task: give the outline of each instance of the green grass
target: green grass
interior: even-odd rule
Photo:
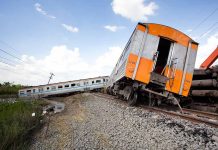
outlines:
[[[34,129],[40,126],[40,120],[42,120],[42,115],[41,117],[42,110],[42,106],[45,105],[43,101],[39,100],[37,101],[18,101],[14,103],[0,103],[0,149],[27,149],[29,140],[27,139],[31,139],[29,137]],[[36,112],[36,116],[32,118],[32,112]]]

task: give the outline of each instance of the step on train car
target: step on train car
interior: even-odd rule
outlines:
[[[138,23],[119,59],[110,76],[107,86],[107,92],[111,94],[121,96],[128,101],[130,105],[136,104],[139,94],[148,97],[150,105],[159,104],[163,101],[170,102],[174,104],[179,102],[182,98],[187,96],[189,92],[191,84],[197,52],[198,44],[188,36],[181,32],[171,27],[159,24],[149,23]]]
[[[56,83],[44,85],[35,86],[19,90],[19,94],[18,92],[19,97],[33,97],[35,98],[44,97],[56,95],[61,95],[71,93],[89,91],[97,91],[103,89],[108,81],[109,77],[107,76],[100,76],[102,77],[97,77],[93,78],[83,79],[71,81],[63,82]]]

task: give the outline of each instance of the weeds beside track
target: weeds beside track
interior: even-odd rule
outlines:
[[[3,102],[0,103],[0,149],[27,149],[29,140],[28,140],[30,135],[34,129],[40,126],[40,120],[42,120],[42,115],[41,117],[42,111],[42,107],[45,103],[41,101],[23,101],[19,100],[13,103]],[[32,113],[35,113],[35,116],[32,116]]]

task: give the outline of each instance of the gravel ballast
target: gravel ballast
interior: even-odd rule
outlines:
[[[62,98],[61,101],[65,103],[65,109],[63,112],[56,114],[51,117],[48,131],[45,138],[45,133],[47,126],[45,125],[43,129],[36,134],[32,144],[31,149],[106,149],[181,149],[218,149],[218,128],[213,128],[203,124],[194,124],[188,121],[182,119],[147,111],[141,108],[135,107],[129,107],[118,100],[112,100],[96,96],[90,93],[84,93]]]

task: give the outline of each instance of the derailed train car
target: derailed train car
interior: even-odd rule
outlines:
[[[134,105],[137,101],[139,94],[145,96],[149,96],[149,105],[159,104],[163,101],[175,103],[178,103],[182,98],[187,96],[189,92],[191,86],[194,68],[197,52],[198,47],[198,43],[194,41],[188,36],[181,32],[171,27],[159,24],[149,23],[138,23],[119,59],[110,76],[109,81],[107,85],[107,89],[108,93],[121,96],[128,101],[130,105]]]
[[[62,95],[79,92],[92,91],[99,91],[103,89],[108,81],[109,77],[107,76],[99,76],[101,77],[90,78],[77,80],[62,82],[49,84],[36,86],[26,88],[19,90],[18,95],[20,97],[27,97],[27,98],[31,97],[35,98],[53,96]]]

